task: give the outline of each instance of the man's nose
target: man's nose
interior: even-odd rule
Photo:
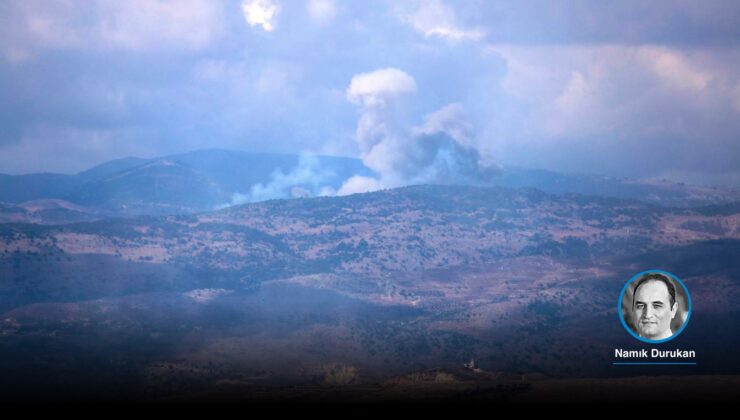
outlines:
[[[653,316],[653,309],[649,306],[651,305],[646,305],[644,313],[643,312],[644,318],[649,318]]]

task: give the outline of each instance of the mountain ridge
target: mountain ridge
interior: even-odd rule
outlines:
[[[12,213],[11,207],[33,200],[60,199],[85,208],[90,217],[134,216],[142,214],[156,215],[200,212],[250,201],[259,201],[273,197],[282,198],[319,195],[318,187],[323,186],[336,191],[346,179],[354,175],[375,176],[360,160],[340,157],[316,156],[305,162],[299,155],[241,152],[217,149],[207,149],[149,159],[131,157],[109,161],[74,175],[38,174],[14,176],[0,175],[0,201],[10,205],[0,210],[0,220],[23,221],[19,212]],[[729,206],[740,201],[740,192],[728,189],[701,187],[666,181],[645,181],[585,174],[563,174],[550,171],[510,167],[492,180],[490,185],[512,188],[533,188],[552,194],[566,194],[571,193],[636,200],[665,207],[698,208],[716,206]],[[45,218],[37,215],[26,219],[37,223],[47,223]],[[48,223],[63,223],[63,214],[49,219]],[[76,215],[70,214],[69,222],[80,220]],[[254,191],[267,193],[252,196]]]

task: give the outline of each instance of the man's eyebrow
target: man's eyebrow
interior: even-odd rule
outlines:
[[[645,302],[641,301],[635,301],[635,304],[645,304]]]

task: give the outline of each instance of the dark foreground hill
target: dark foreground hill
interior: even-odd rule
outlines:
[[[439,381],[469,381],[466,375],[448,374],[474,358],[489,386],[502,379],[502,390],[518,395],[528,387],[521,385],[521,376],[568,378],[677,374],[658,367],[649,371],[616,370],[611,364],[615,347],[632,348],[639,346],[623,329],[617,318],[617,298],[624,282],[637,272],[654,267],[679,275],[693,294],[696,311],[687,330],[670,344],[698,351],[700,364],[687,374],[740,373],[740,366],[728,362],[740,339],[725,333],[739,327],[737,304],[740,290],[740,214],[727,205],[696,210],[660,207],[632,200],[566,194],[552,195],[535,190],[494,187],[418,186],[350,196],[269,201],[191,215],[127,218],[55,226],[0,224],[0,367],[5,372],[4,391],[19,393],[124,396],[138,399],[189,398],[200,393],[226,395],[240,389],[284,391],[288,385],[319,389],[319,394],[339,387],[397,383],[394,378],[427,378],[413,373],[443,368]]]

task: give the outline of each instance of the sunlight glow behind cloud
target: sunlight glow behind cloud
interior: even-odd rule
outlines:
[[[265,31],[270,32],[275,29],[275,25],[274,20],[276,19],[279,9],[273,0],[243,0],[242,5],[242,9],[245,20],[251,26],[261,26]]]

